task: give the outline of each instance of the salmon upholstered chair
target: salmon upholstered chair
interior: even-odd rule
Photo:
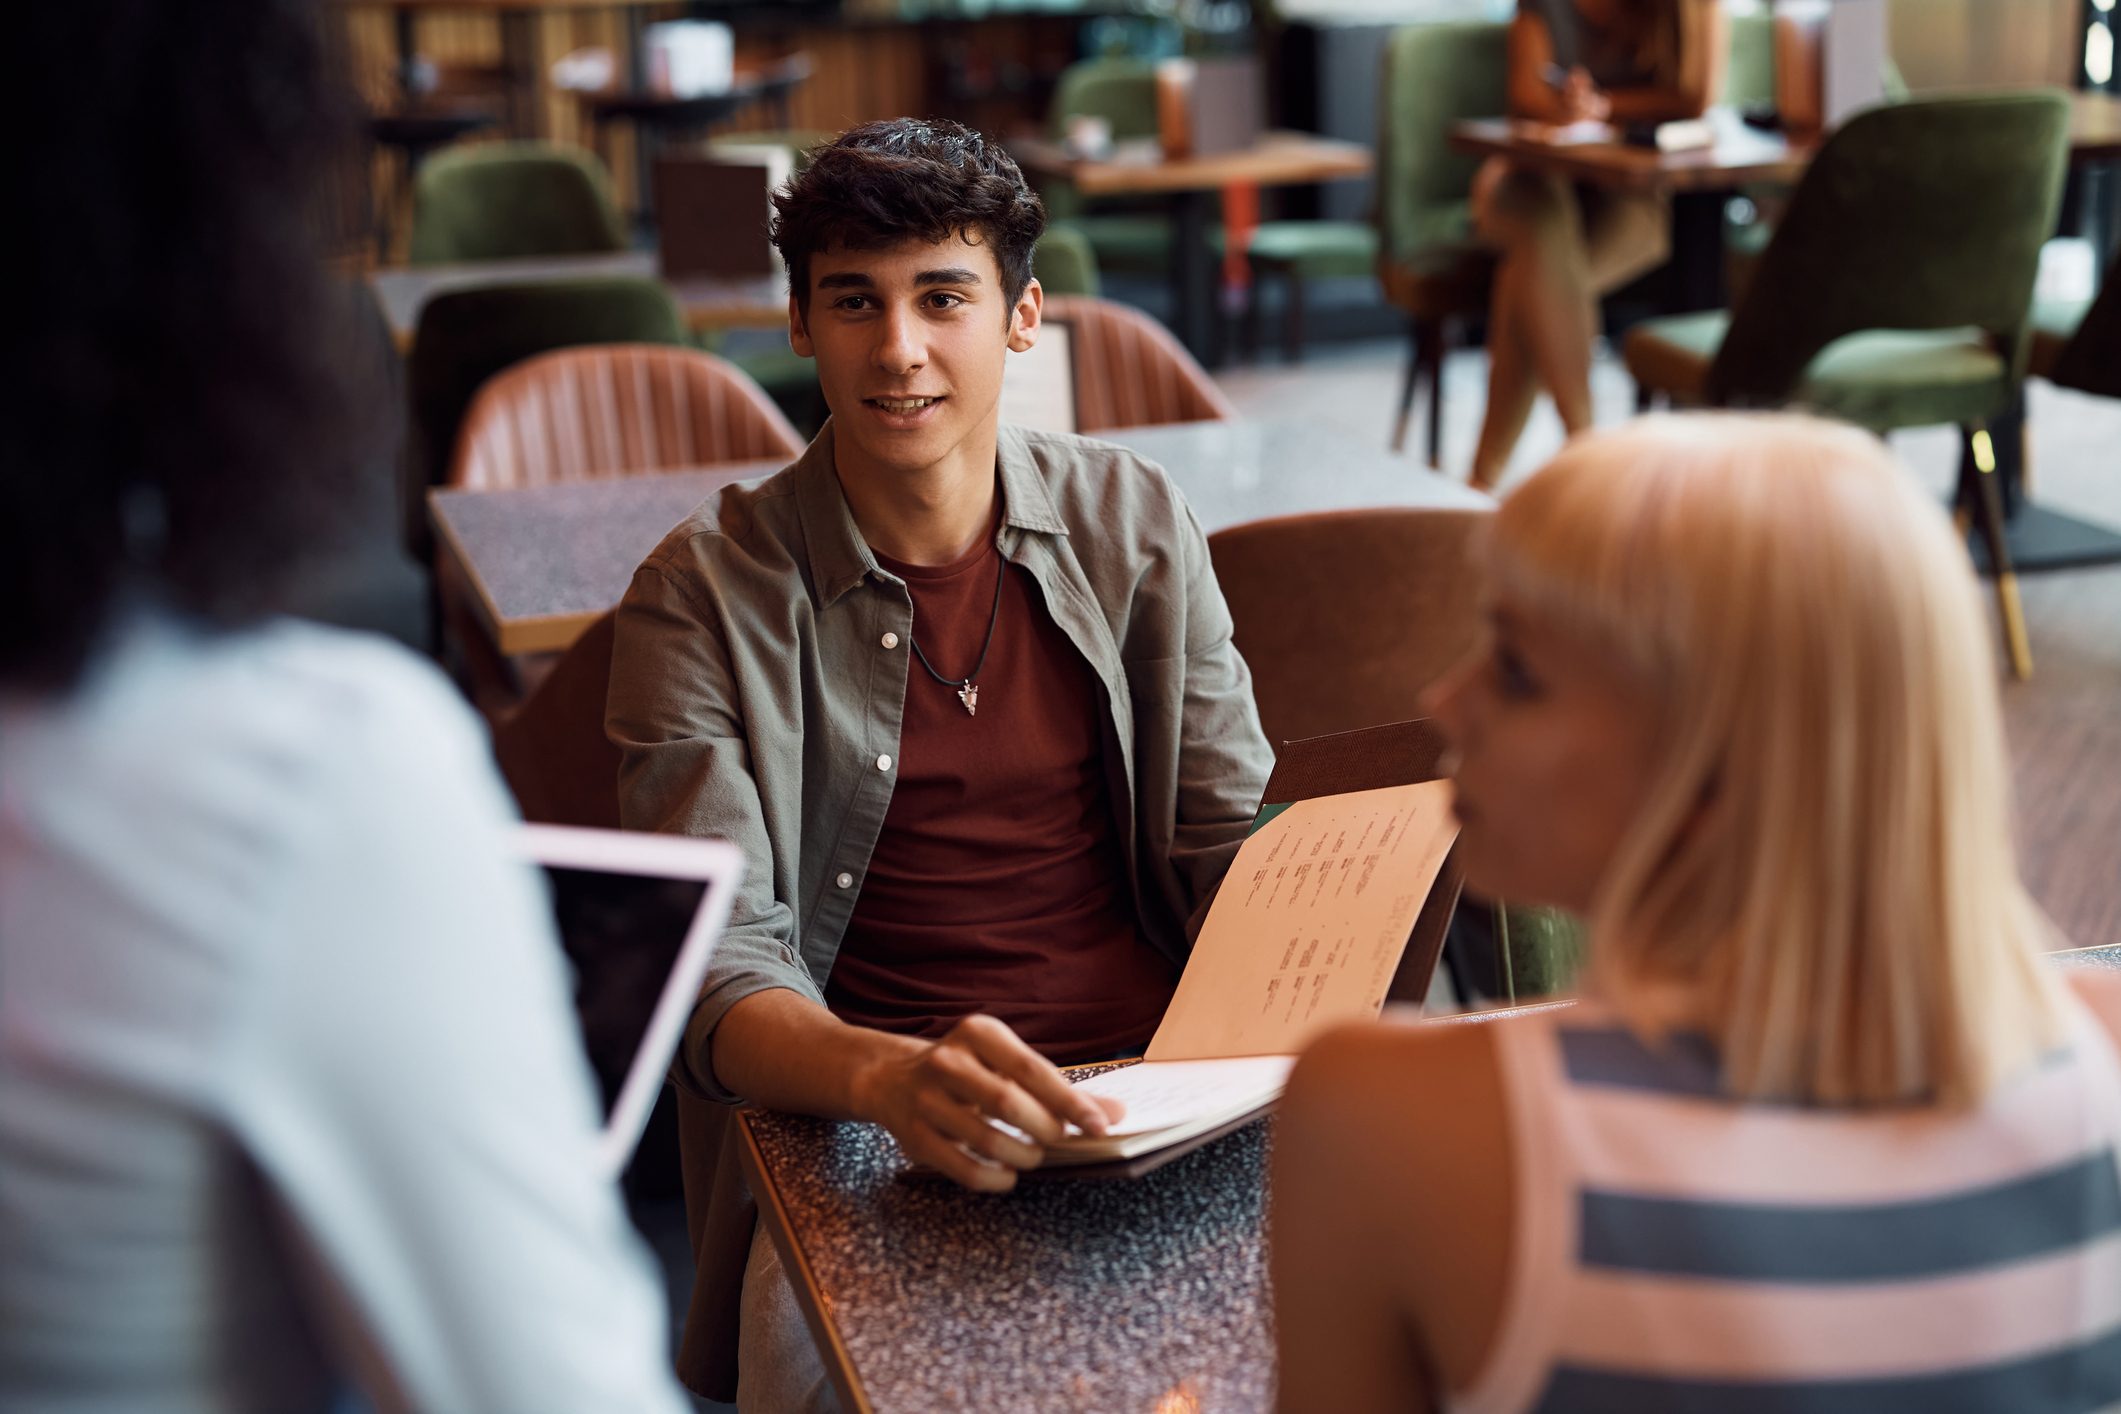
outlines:
[[[1491,515],[1487,510],[1403,506],[1321,512],[1272,518],[1226,527],[1208,537],[1211,558],[1232,617],[1235,645],[1251,668],[1255,697],[1269,741],[1278,743],[1418,718],[1421,693],[1464,655],[1479,636],[1479,580],[1469,560],[1472,540]],[[1389,612],[1348,613],[1347,586],[1361,583],[1373,603],[1390,606]]]
[[[535,485],[740,461],[794,460],[805,444],[769,397],[737,367],[706,352],[651,343],[568,347],[534,357],[506,369],[483,385],[466,415],[447,478],[452,486],[488,488]]]
[[[1211,558],[1231,614],[1234,643],[1250,668],[1263,727],[1279,753],[1287,743],[1418,718],[1423,691],[1461,660],[1480,637],[1482,618],[1473,546],[1492,514],[1484,509],[1399,506],[1285,516],[1226,527],[1208,537]],[[1582,950],[1578,928],[1556,911],[1480,900],[1475,908],[1460,908],[1448,959],[1461,1001],[1483,996],[1512,1001],[1565,988]],[[1353,582],[1390,612],[1348,613],[1347,586]]]
[[[606,738],[603,724],[614,637],[615,612],[605,613],[570,646],[521,704],[494,723],[494,754],[527,822],[614,829],[620,826],[617,792],[620,753]]]
[[[1086,296],[1053,296],[1044,301],[1043,317],[1070,325],[1076,386],[1077,431],[1092,435],[1106,429],[1196,421],[1235,420],[1238,414],[1230,401],[1171,333],[1146,313],[1110,300]]]

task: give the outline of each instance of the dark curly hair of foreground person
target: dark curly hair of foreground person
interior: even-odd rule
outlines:
[[[63,115],[14,148],[11,186],[25,203],[3,358],[12,407],[0,435],[0,687],[62,688],[76,678],[125,603],[155,601],[206,625],[231,626],[276,609],[298,570],[337,540],[356,478],[389,450],[398,421],[375,340],[359,338],[366,310],[322,262],[331,184],[353,149],[354,109],[337,78],[326,7],[314,0],[75,0],[27,7],[14,17],[16,52],[31,58],[9,80],[25,113]]]

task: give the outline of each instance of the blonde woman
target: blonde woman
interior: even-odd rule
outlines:
[[[2086,1410],[2121,1403],[2121,997],[2040,960],[2056,941],[2014,872],[2007,774],[1985,624],[1965,554],[1941,511],[1866,434],[1803,419],[1696,415],[1650,419],[1579,439],[1502,504],[1486,554],[1492,632],[1430,703],[1458,753],[1457,810],[1469,886],[1586,913],[1592,934],[1584,1001],[1486,1025],[1375,1025],[1332,1033],[1298,1065],[1277,1132],[1273,1234],[1284,1410]]]
[[[1502,475],[1542,387],[1549,393],[1569,434],[1591,426],[1590,366],[1599,298],[1665,261],[1670,212],[1663,196],[1575,186],[1561,178],[1517,167],[1498,157],[1482,167],[1474,186],[1475,227],[1500,253],[1489,318],[1490,380],[1484,422],[1470,478],[1475,487],[1490,487]],[[1730,39],[1723,0],[1521,0],[1508,37],[1508,103],[1512,116],[1556,125],[1590,120],[1629,123],[1700,117],[1720,87]]]

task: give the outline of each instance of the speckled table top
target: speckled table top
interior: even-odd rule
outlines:
[[[510,654],[563,648],[598,616],[618,603],[637,568],[663,537],[713,491],[733,482],[773,474],[781,463],[759,463],[507,489],[435,489],[428,496],[440,544],[466,574],[501,650]]]
[[[2121,944],[2069,950],[2049,955],[2053,960],[2070,965],[2081,966],[2094,966],[2108,969],[2121,970]]]
[[[781,1207],[779,1220],[762,1194],[762,1211],[796,1235],[805,1275],[828,1312],[843,1359],[868,1408],[887,1414],[953,1410],[1169,1413],[1266,1410],[1274,1397],[1274,1352],[1266,1279],[1265,1186],[1272,1120],[1261,1120],[1133,1181],[1032,1179],[1008,1195],[979,1195],[909,1172],[896,1144],[877,1126],[754,1113],[744,1118],[762,1171]]]

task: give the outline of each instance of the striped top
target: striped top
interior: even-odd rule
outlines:
[[[1696,1037],[1653,1050],[1636,1041],[1603,1010],[1590,1004],[1526,1016],[1495,1029],[1518,1183],[1508,1297],[1489,1365],[1453,1409],[1567,1411],[1884,1414],[2006,1410],[2024,1414],[2121,1408],[2121,1074],[2111,1038],[2080,1005],[2072,1043],[1969,1116],[1916,1108],[1854,1110],[1739,1103],[1720,1093],[1714,1052]]]

